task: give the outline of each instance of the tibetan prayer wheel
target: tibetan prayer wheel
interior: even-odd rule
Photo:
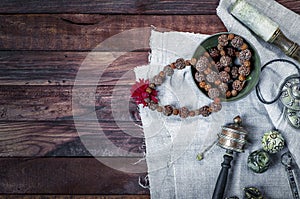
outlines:
[[[229,170],[231,166],[230,164],[233,158],[233,152],[244,152],[243,148],[246,143],[247,133],[241,125],[242,121],[240,117],[241,116],[236,116],[233,120],[234,123],[222,126],[222,130],[220,134],[219,133],[219,137],[217,145],[221,147],[222,148],[226,149],[226,152],[224,156],[223,155],[224,160],[222,164],[221,163],[222,168],[219,174],[213,195],[212,199],[218,199],[223,198],[224,193],[226,186],[228,174]]]

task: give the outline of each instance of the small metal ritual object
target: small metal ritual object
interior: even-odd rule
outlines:
[[[285,144],[285,141],[283,137],[279,132],[280,131],[274,130],[272,130],[265,133],[264,134],[261,141],[262,142],[262,146],[264,150],[270,153],[276,153],[280,151],[284,148]]]
[[[300,128],[300,79],[298,78],[293,78],[287,82],[283,88],[284,91],[283,92],[280,99],[284,106],[287,108],[285,113],[288,120],[291,125],[296,128]]]
[[[281,157],[281,162],[285,167],[285,169],[287,173],[288,179],[293,196],[294,199],[298,199],[300,198],[297,186],[296,178],[295,177],[293,171],[295,164],[292,156],[290,152],[285,152]]]
[[[258,189],[255,187],[246,187],[245,189],[244,187],[244,191],[245,197],[247,199],[264,199],[263,195],[262,194],[259,189]]]
[[[222,168],[219,174],[215,187],[212,199],[218,199],[223,198],[224,192],[226,186],[228,174],[229,170],[231,166],[230,164],[233,158],[233,152],[244,152],[244,146],[246,142],[247,133],[241,125],[242,121],[240,116],[236,116],[233,120],[234,123],[229,124],[224,126],[222,126],[222,130],[220,134],[219,133],[219,137],[217,145],[227,150],[226,151],[226,152],[224,156],[223,155],[224,160],[222,164],[221,163]]]
[[[250,169],[256,173],[262,173],[266,171],[269,167],[271,160],[270,162],[270,158],[268,154],[268,153],[263,150],[257,150],[253,152],[248,156],[247,164]]]

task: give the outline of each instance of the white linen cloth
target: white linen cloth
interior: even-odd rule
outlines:
[[[140,107],[140,112],[143,124],[147,152],[146,157],[148,168],[151,198],[196,198],[211,199],[222,161],[225,150],[215,145],[206,153],[202,161],[196,160],[196,155],[212,144],[216,139],[222,125],[232,122],[232,118],[239,114],[242,118],[244,128],[249,132],[248,139],[250,143],[246,146],[245,153],[235,153],[225,193],[226,198],[233,195],[243,198],[243,187],[255,186],[260,189],[266,198],[279,199],[287,199],[292,197],[284,168],[280,162],[280,156],[283,152],[271,156],[272,163],[269,169],[265,173],[257,174],[251,171],[247,166],[247,158],[250,153],[261,148],[261,137],[265,132],[275,128],[279,129],[285,138],[288,148],[300,166],[300,131],[289,127],[283,115],[283,107],[279,101],[271,105],[265,105],[259,102],[253,90],[248,96],[236,102],[224,103],[221,111],[206,118],[199,116],[192,118],[182,119],[177,116],[165,116],[149,109]],[[152,31],[150,42],[152,53],[150,57],[150,65],[138,67],[134,70],[137,78],[151,78],[159,72],[163,67],[179,58],[190,59],[199,44],[208,35],[177,32],[162,32]],[[194,81],[189,67],[183,70],[176,71],[172,77],[168,77],[159,89],[159,98],[162,105],[170,104],[180,107],[185,106],[192,110],[208,104],[212,101],[205,97],[198,89]],[[287,58],[280,50],[256,37],[229,14],[228,9],[234,0],[221,0],[217,10],[218,15],[223,21],[229,32],[236,33],[246,38],[256,47],[263,64],[272,59],[279,58]],[[282,31],[289,37],[300,44],[300,17],[272,0],[248,0],[263,13],[279,23]],[[262,74],[261,86],[263,95],[268,99],[275,95],[280,84],[287,75],[295,74],[295,70],[290,66],[285,64],[277,64]],[[300,175],[298,170],[297,177],[299,182]]]

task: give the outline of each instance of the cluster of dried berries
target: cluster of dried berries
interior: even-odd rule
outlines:
[[[251,61],[252,55],[251,51],[248,46],[244,41],[242,37],[232,34],[223,34],[218,37],[218,45],[209,49],[202,55],[198,59],[195,65],[194,65],[197,71],[195,75],[195,79],[199,84],[200,88],[205,91],[210,98],[213,99],[220,97],[223,98],[228,98],[237,96],[239,92],[241,92],[245,85],[247,77],[251,72]]]
[[[209,93],[214,101],[208,105],[206,105],[198,109],[194,110],[190,110],[186,107],[177,108],[171,105],[160,105],[157,96],[156,86],[161,85],[167,76],[172,76],[174,72],[174,68],[179,70],[183,69],[187,66],[193,65],[198,67],[199,71],[206,71],[207,76],[205,77],[201,72],[197,73],[195,78],[201,82],[208,78],[210,82],[216,82],[219,78],[218,73],[211,71],[207,72],[208,66],[207,58],[199,59],[196,66],[196,59],[186,60],[180,58],[175,61],[169,65],[165,66],[164,69],[154,76],[151,82],[142,80],[134,85],[131,89],[131,95],[135,100],[137,104],[143,104],[144,106],[148,106],[150,110],[155,110],[162,113],[167,116],[174,115],[178,115],[182,118],[193,117],[199,115],[205,117],[209,116],[212,112],[216,112],[220,111],[222,107],[220,98],[218,98],[219,94],[219,89],[210,89]]]
[[[137,83],[133,85],[130,91],[131,91],[131,95],[137,104],[143,104],[144,107],[149,105],[152,103],[158,103],[157,94],[157,92],[154,85],[149,83],[149,80],[140,79],[139,82],[135,82]]]

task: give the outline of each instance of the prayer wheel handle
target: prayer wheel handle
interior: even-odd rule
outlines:
[[[227,178],[228,176],[229,170],[231,167],[231,165],[230,164],[233,159],[233,152],[228,150],[226,154],[223,156],[224,160],[222,164],[221,163],[222,168],[219,174],[213,195],[212,199],[222,199],[223,197],[227,182]]]

